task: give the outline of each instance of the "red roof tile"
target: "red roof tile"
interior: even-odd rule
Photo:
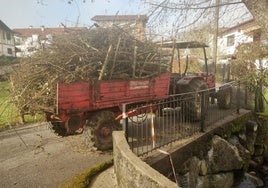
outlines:
[[[15,33],[16,34],[23,37],[30,37],[35,34],[40,36],[42,39],[42,37],[46,37],[47,35],[58,36],[72,33],[82,31],[84,31],[88,29],[85,27],[60,27],[58,28],[27,28],[13,29],[13,30]]]
[[[258,25],[255,20],[256,19],[251,19],[249,20],[248,20],[244,22],[238,24],[234,26],[228,28],[224,28],[221,32],[220,34],[223,35],[233,32],[239,29],[244,29],[250,27],[252,27],[254,25]]]

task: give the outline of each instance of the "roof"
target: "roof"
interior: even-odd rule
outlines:
[[[145,23],[148,19],[149,18],[145,15],[98,15],[94,16],[91,20],[99,22],[97,21],[145,21]]]
[[[249,19],[251,20],[248,20],[244,22],[238,24],[232,27],[226,28],[224,28],[220,34],[223,35],[225,35],[233,32],[240,29],[240,30],[244,30],[249,28],[251,27],[257,29],[259,29],[260,28],[254,19]]]
[[[199,48],[208,47],[205,43],[197,42],[198,41],[182,42],[175,42],[175,43],[172,41],[169,41],[165,42],[161,43],[163,44],[159,43],[157,44],[160,45],[163,47],[169,48],[173,48],[173,44],[174,46],[174,47],[179,49],[194,48]]]
[[[40,36],[42,37],[46,37],[47,35],[58,36],[73,33],[88,30],[86,27],[67,27],[49,28],[42,27],[40,28],[25,28],[13,29],[13,30],[15,33],[16,34],[23,37],[30,37],[35,34]]]
[[[13,32],[4,22],[0,20],[0,28],[1,28],[6,31]]]

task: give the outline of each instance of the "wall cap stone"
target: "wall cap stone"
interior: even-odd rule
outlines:
[[[154,169],[144,162],[131,151],[127,142],[123,131],[113,131],[113,136],[114,168],[118,186],[121,187],[132,187],[134,188],[142,186],[145,187],[157,187],[162,188],[167,187],[171,188],[174,187],[178,188],[179,186]]]

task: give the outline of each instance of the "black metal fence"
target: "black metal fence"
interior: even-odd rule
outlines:
[[[160,101],[156,101],[145,104],[123,104],[123,111],[124,116],[123,123],[123,127],[128,142],[132,151],[139,156],[146,154],[160,147],[181,139],[182,139],[192,136],[197,133],[204,131],[218,121],[233,113],[238,113],[241,106],[241,99],[245,92],[241,92],[241,88],[239,82],[230,82],[230,83],[206,90],[169,96],[167,99]]]

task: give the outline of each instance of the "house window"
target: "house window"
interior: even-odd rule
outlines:
[[[12,49],[10,48],[8,48],[7,51],[8,54],[12,55]]]
[[[235,36],[233,35],[231,35],[227,37],[227,46],[234,46],[234,42]]]
[[[11,34],[10,33],[6,33],[6,36],[7,40],[11,40]]]

